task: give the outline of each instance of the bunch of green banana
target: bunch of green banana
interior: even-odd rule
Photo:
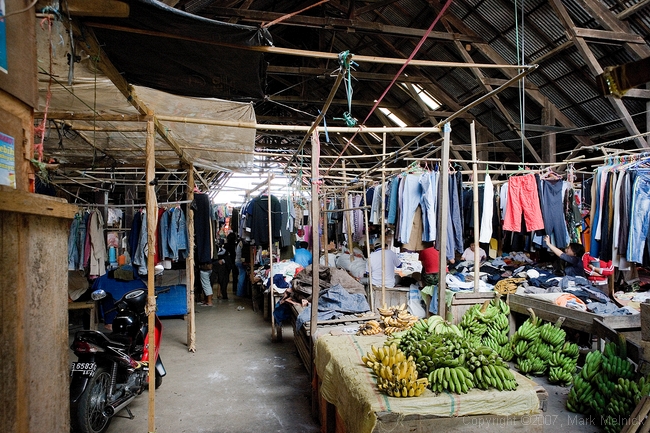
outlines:
[[[611,397],[606,404],[604,412],[606,416],[605,421],[605,431],[608,433],[619,433],[625,424],[621,424],[619,421],[628,420],[641,398],[650,392],[650,384],[644,376],[637,382],[627,379],[621,378],[615,383]]]
[[[539,376],[545,374],[547,368],[547,364],[542,360],[538,358],[518,358],[515,365],[519,371],[523,374],[531,374]]]
[[[466,360],[467,366],[474,376],[474,382],[477,387],[484,390],[493,387],[499,390],[511,390],[516,389],[517,383],[512,373],[507,366],[499,356],[497,351],[487,346],[480,346],[468,352]]]
[[[454,334],[447,334],[443,335],[433,335],[425,340],[415,343],[411,346],[413,350],[407,354],[412,355],[415,360],[417,368],[421,376],[426,376],[434,369],[447,366],[452,367],[463,365],[465,362],[466,353],[470,350],[468,344],[459,337]]]
[[[634,375],[634,368],[630,362],[626,359],[623,359],[617,356],[612,357],[606,356],[603,360],[602,365],[602,369],[611,379],[615,380],[618,378],[631,379]]]
[[[577,366],[577,358],[572,358],[560,352],[554,352],[548,360],[549,368],[549,381],[552,383],[559,383],[565,385],[570,385]],[[565,343],[569,345],[573,343]]]
[[[540,333],[539,329],[543,321],[537,317],[531,309],[530,311],[531,315],[517,330],[512,339],[513,344],[515,344],[521,340],[532,342],[538,339]]]
[[[501,296],[497,294],[491,301],[491,305],[498,308],[503,316],[507,317],[510,313],[510,308],[508,304],[504,301],[502,300]]]
[[[593,351],[586,354],[585,362],[580,374],[586,381],[592,382],[597,375],[601,370],[602,363],[603,359],[603,354],[599,351]]]
[[[427,319],[428,323],[428,334],[455,334],[462,337],[463,336],[462,332],[459,327],[445,320],[440,316],[432,316]]]
[[[566,332],[562,329],[549,323],[545,323],[539,328],[541,340],[545,342],[550,346],[554,348],[554,352],[555,351],[559,350],[562,345],[564,344],[566,336]]]
[[[455,367],[441,367],[434,370],[428,375],[428,378],[432,391],[439,393],[445,390],[459,394],[462,393],[467,393],[474,385],[473,376],[467,368],[460,366]]]
[[[573,412],[587,414],[589,409],[589,402],[597,391],[596,390],[589,381],[584,380],[580,374],[574,378],[572,389],[569,392],[566,405],[567,409]]]
[[[469,308],[462,318],[459,326],[463,332],[465,339],[472,345],[484,345],[491,348],[499,353],[502,358],[507,361],[511,360],[514,355],[510,347],[509,334],[509,322],[508,317],[510,310],[508,305],[497,295],[491,301],[486,301],[482,304],[476,304]]]
[[[562,385],[567,386],[571,384],[577,367],[577,363],[579,355],[579,348],[575,343],[565,342],[560,351],[552,353],[551,356],[547,359],[549,366],[549,382],[554,383],[558,383]]]
[[[489,365],[483,365],[480,367],[475,369],[473,373],[476,386],[481,389],[488,389],[490,386],[495,388],[500,391],[508,390],[515,390],[518,385],[513,373],[508,368],[502,364],[491,364]]]

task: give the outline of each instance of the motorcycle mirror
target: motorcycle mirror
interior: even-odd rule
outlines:
[[[100,289],[93,291],[91,295],[92,300],[97,301],[102,299],[106,297],[108,295],[107,294],[103,289]]]

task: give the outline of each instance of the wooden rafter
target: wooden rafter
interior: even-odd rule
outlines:
[[[550,0],[550,2],[560,20],[569,34],[579,52],[582,56],[593,75],[597,76],[603,73],[603,69],[586,42],[583,37],[578,36],[575,25],[568,12],[560,0]],[[623,102],[619,99],[611,96],[606,96],[613,108],[625,126],[630,135],[638,135],[640,133]],[[610,11],[605,8],[600,8],[591,1],[581,2],[593,14],[599,12],[606,16],[597,18],[601,24],[609,27],[609,29],[624,30],[620,22]],[[648,52],[647,47],[641,48],[636,44],[628,44],[625,46],[638,55],[643,52]],[[636,137],[635,142],[639,148],[648,147],[647,141],[642,137]],[[569,158],[575,156],[575,152],[569,155]]]

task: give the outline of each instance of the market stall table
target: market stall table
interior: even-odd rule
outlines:
[[[459,395],[447,392],[436,395],[427,389],[420,397],[408,398],[393,398],[377,391],[376,381],[370,369],[363,364],[361,357],[371,349],[371,345],[383,345],[386,339],[382,336],[324,335],[317,339],[315,363],[320,404],[321,423],[326,431],[363,433],[397,431],[427,431],[458,432],[480,428],[482,432],[520,431],[543,432],[542,414],[540,410],[547,397],[546,391],[525,377],[513,371],[519,385],[516,391],[479,390],[474,388],[467,394]]]
[[[640,318],[640,314],[630,315],[600,315],[585,311],[580,311],[558,305],[551,301],[553,296],[528,294],[529,295],[511,294],[509,297],[509,303],[511,311],[528,315],[528,309],[532,308],[537,316],[546,321],[555,322],[561,317],[565,317],[563,327],[592,334],[595,334],[594,325],[594,320],[597,319],[612,329],[633,329],[641,327]]]

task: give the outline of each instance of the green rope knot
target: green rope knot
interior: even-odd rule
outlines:
[[[334,120],[343,120],[348,127],[355,127],[357,124],[357,120],[351,116],[349,112],[347,112],[347,111],[343,113],[343,117],[341,118],[336,118],[335,116]]]

